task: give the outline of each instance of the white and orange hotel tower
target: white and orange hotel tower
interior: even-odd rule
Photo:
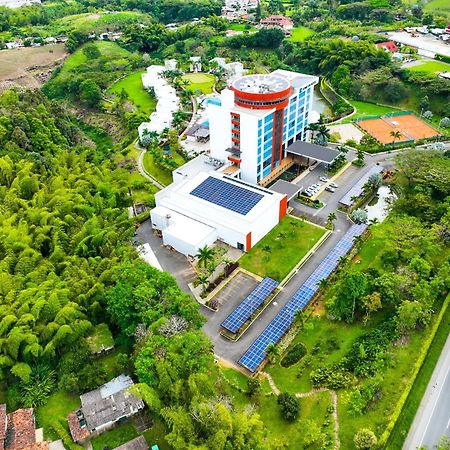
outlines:
[[[312,107],[314,85],[318,83],[318,77],[298,73],[279,69],[269,74],[246,75],[235,80],[228,89],[221,91],[221,105],[210,104],[208,112],[210,133],[211,156],[220,160],[229,161],[239,169],[241,179],[249,183],[259,184],[282,164],[287,155],[286,148],[295,141],[306,139],[308,122]]]

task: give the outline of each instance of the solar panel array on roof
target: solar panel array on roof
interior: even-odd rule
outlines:
[[[264,302],[280,283],[266,276],[257,287],[244,299],[222,323],[222,327],[233,333],[237,333],[244,324],[251,316]]]
[[[251,190],[241,187],[229,182],[209,176],[193,190],[189,193],[192,195],[245,216],[264,196]]]
[[[305,308],[318,290],[320,280],[328,278],[328,277],[338,265],[341,257],[347,254],[353,245],[353,238],[362,234],[368,226],[364,224],[354,224],[347,232],[302,285],[257,339],[253,343],[238,362],[252,372],[255,372],[265,358],[265,350],[270,343],[276,344],[286,332],[294,321],[296,311],[305,309]]]

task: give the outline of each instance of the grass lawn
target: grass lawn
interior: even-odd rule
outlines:
[[[306,254],[322,236],[325,232],[325,230],[312,224],[287,216],[247,253],[239,259],[239,264],[243,268],[261,276],[268,276],[278,281],[282,280]]]
[[[189,82],[188,88],[195,92],[199,90],[204,94],[212,93],[213,87],[216,81],[214,75],[205,73],[189,73],[182,76],[182,79]]]
[[[168,431],[164,423],[159,420],[156,420],[151,428],[143,433],[144,438],[145,437],[147,444],[151,447],[156,444],[159,448],[159,450],[171,450],[171,448],[164,438]]]
[[[107,445],[111,450],[133,439],[138,436],[138,434],[134,426],[131,422],[128,422],[123,424],[92,439],[91,442],[94,450],[103,450]]]
[[[149,116],[156,108],[156,99],[149,94],[143,87],[141,77],[142,71],[138,71],[133,73],[132,73],[114,84],[108,89],[108,92],[114,94],[120,94],[123,88],[127,92],[129,100],[133,103],[137,110]]]
[[[233,23],[228,26],[229,31],[230,30],[237,31],[242,31],[255,32],[256,30],[256,28],[246,24]]]
[[[81,406],[79,396],[63,391],[58,391],[49,397],[45,405],[35,408],[36,422],[37,420],[38,427],[43,427],[44,429],[45,438],[50,438],[53,440],[60,439],[52,430],[50,426],[51,422],[56,419],[62,421],[68,432],[67,418],[68,414]]]
[[[427,2],[424,7],[425,12],[435,13],[440,15],[444,15],[448,17],[450,16],[450,3],[446,0],[432,0],[428,2]]]
[[[105,349],[110,348],[114,346],[114,340],[110,331],[107,324],[101,323],[95,327],[93,331],[87,338],[88,343],[92,353],[98,353]]]
[[[442,72],[450,71],[450,64],[444,63],[446,62],[436,61],[423,61],[423,64],[411,67],[407,69],[408,71],[419,72],[437,73]]]
[[[357,110],[355,114],[349,120],[353,120],[357,118],[372,116],[380,116],[389,113],[398,111],[399,110],[393,107],[388,107],[366,102],[359,101],[355,101],[351,100],[350,102]]]
[[[303,26],[298,26],[300,27],[294,27],[291,32],[291,35],[288,40],[292,42],[301,42],[314,33],[311,29],[308,28]]]
[[[155,164],[153,156],[149,152],[145,152],[143,164],[146,171],[160,182],[165,185],[169,185],[172,181],[172,175],[171,171],[169,171]],[[183,158],[177,154],[172,155],[179,166],[184,163]]]

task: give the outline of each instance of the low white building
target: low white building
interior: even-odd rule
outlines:
[[[196,167],[190,162],[186,170],[182,167],[174,171],[174,183],[155,194],[156,207],[151,211],[152,227],[161,232],[164,244],[187,256],[195,256],[200,248],[212,245],[217,239],[246,252],[268,233],[287,213],[287,196],[233,178],[220,171],[215,171],[213,166],[209,165],[210,171],[202,171],[193,175],[200,167]],[[204,170],[208,170],[207,157],[199,156],[195,164],[205,164]]]
[[[138,129],[140,139],[144,134],[152,132],[160,133],[166,128],[170,128],[172,123],[173,115],[179,108],[179,100],[175,90],[163,76],[164,66],[153,65],[147,68],[147,72],[142,75],[142,82],[145,89],[153,88],[155,96],[157,101],[156,110],[151,114],[149,122],[142,122]]]
[[[224,72],[225,76],[229,79],[240,77],[247,73],[247,72],[244,68],[243,64],[240,62],[233,62],[227,63],[225,58],[216,57],[211,60],[211,62],[215,62]]]
[[[197,56],[194,56],[189,58],[190,60],[190,72],[195,72],[193,73],[201,72],[202,70],[201,57]]]

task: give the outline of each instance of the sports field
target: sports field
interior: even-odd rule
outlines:
[[[182,79],[189,83],[187,87],[193,91],[201,91],[204,95],[212,92],[215,83],[215,79],[214,75],[205,73],[189,73],[182,76]]]
[[[399,143],[408,141],[434,137],[439,135],[440,133],[423,121],[410,113],[405,115],[391,116],[385,116],[376,118],[357,121],[358,126],[372,136],[378,141],[383,144]],[[393,134],[398,132],[400,134],[397,137]]]

